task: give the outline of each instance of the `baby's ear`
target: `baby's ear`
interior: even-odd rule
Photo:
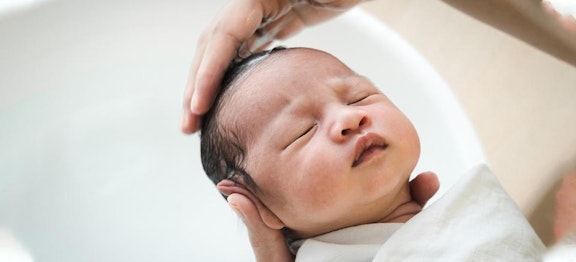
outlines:
[[[228,203],[244,220],[248,219],[252,220],[257,219],[254,217],[260,218],[260,221],[245,221],[245,223],[263,223],[269,228],[278,230],[285,227],[284,223],[253,194],[241,185],[229,180],[223,180],[217,184],[217,188],[224,196],[233,196],[228,198]]]

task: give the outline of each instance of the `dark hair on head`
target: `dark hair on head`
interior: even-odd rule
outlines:
[[[203,117],[200,136],[201,140],[201,159],[203,167],[207,175],[215,185],[225,179],[229,179],[235,183],[243,185],[252,190],[257,190],[257,186],[244,167],[244,161],[246,153],[246,148],[238,133],[220,121],[220,113],[222,109],[230,99],[231,92],[229,92],[230,88],[240,77],[259,64],[272,54],[280,50],[284,50],[284,47],[277,47],[273,49],[254,54],[246,58],[234,61],[230,64],[223,77],[213,106]]]

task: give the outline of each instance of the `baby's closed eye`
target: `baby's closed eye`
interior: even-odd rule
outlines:
[[[317,123],[311,124],[313,125],[308,126],[301,131],[297,133],[298,135],[293,139],[290,142],[285,148],[286,148],[297,142],[299,142],[303,140],[313,133],[313,132],[317,126]]]
[[[347,104],[349,105],[361,105],[367,102],[369,102],[370,99],[377,95],[379,95],[379,93],[370,93],[368,94],[364,94],[353,97],[350,101],[353,101],[349,103]]]
[[[311,134],[313,130],[314,130],[317,125],[315,122],[314,124],[313,124],[303,131],[295,140],[296,141],[297,141],[302,138],[309,134]]]

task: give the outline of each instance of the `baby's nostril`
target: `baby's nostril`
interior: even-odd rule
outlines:
[[[366,118],[364,117],[363,117],[360,122],[359,125],[359,126],[363,126],[366,122]]]
[[[343,135],[346,135],[347,134],[349,130],[347,129],[345,129],[341,131],[342,136]]]

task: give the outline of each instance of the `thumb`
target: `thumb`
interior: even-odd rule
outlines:
[[[438,177],[435,173],[431,172],[423,172],[413,179],[410,183],[410,189],[412,197],[415,201],[423,207],[428,201],[438,190],[440,185],[439,182]]]
[[[294,261],[294,257],[290,252],[285,241],[284,236],[280,230],[276,230],[268,227],[262,220],[255,203],[247,197],[241,194],[235,193],[228,196],[228,202],[230,206],[241,218],[245,224],[248,231],[250,242],[257,261]]]
[[[229,195],[227,199],[229,205],[235,212],[243,221],[246,225],[250,233],[265,233],[269,231],[276,231],[274,230],[268,230],[269,228],[265,225],[260,216],[257,208],[255,203],[247,197],[238,193],[234,193]]]

